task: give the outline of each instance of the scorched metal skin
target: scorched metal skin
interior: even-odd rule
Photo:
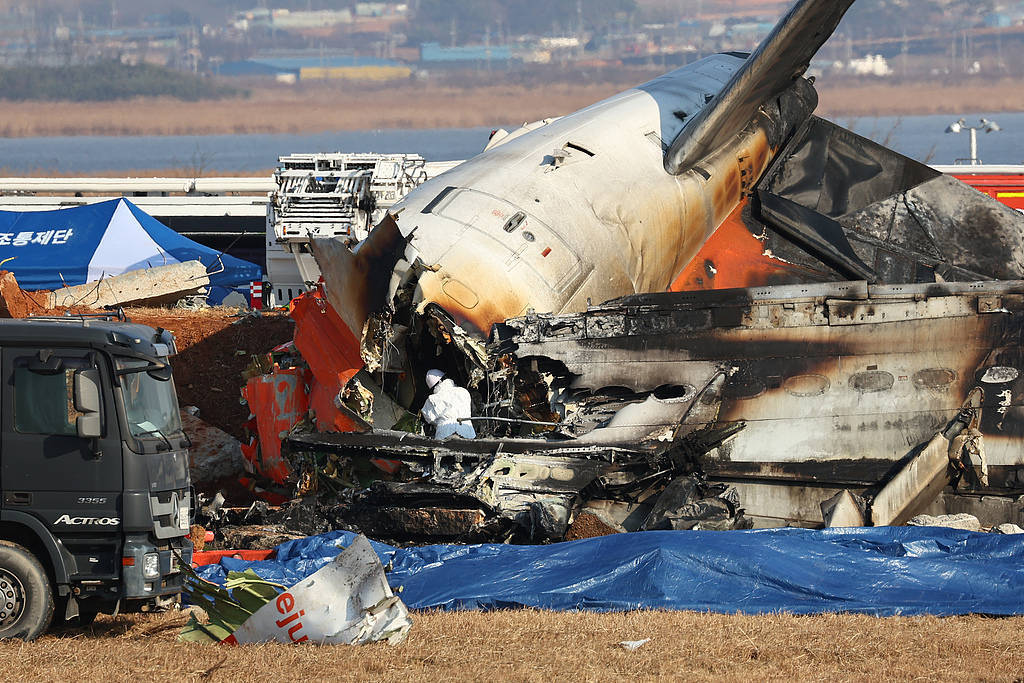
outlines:
[[[641,429],[624,432],[630,444],[684,439],[702,429],[738,427],[735,436],[699,459],[710,479],[736,484],[746,514],[759,526],[821,524],[820,503],[843,488],[868,493],[955,418],[972,389],[983,390],[982,423],[990,477],[986,486],[965,475],[960,485],[960,511],[969,511],[994,524],[1002,523],[982,506],[981,495],[999,495],[1011,500],[1024,493],[1024,380],[1021,376],[1024,336],[1024,282],[871,286],[862,282],[631,296],[591,308],[583,314],[554,316],[537,314],[510,320],[500,328],[499,352],[514,352],[519,365],[539,364],[555,377],[551,390],[569,408],[628,393],[641,398],[673,386],[677,410],[640,414]],[[626,424],[612,420],[585,434],[589,443],[615,443]],[[949,503],[940,501],[934,512],[945,512]],[[566,429],[571,428],[573,411],[567,410]],[[729,376],[716,384],[711,379],[723,372]]]

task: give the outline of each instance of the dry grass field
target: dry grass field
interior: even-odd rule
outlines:
[[[470,89],[408,85],[386,89],[354,90],[331,88],[269,88],[255,91],[247,98],[189,102],[151,97],[125,102],[65,103],[25,102],[0,102],[0,137],[19,137],[69,135],[182,135],[272,133],[295,133],[336,130],[461,128],[516,123],[567,113],[619,91],[629,85],[555,85],[538,90],[522,86],[488,86]]]
[[[631,80],[593,84],[554,83],[540,86],[498,84],[471,88],[409,84],[385,88],[285,87],[257,89],[247,98],[192,102],[155,98],[121,102],[74,103],[0,102],[0,138],[77,135],[182,135],[272,133],[298,133],[336,130],[453,128],[515,124],[569,113],[652,77],[654,73],[630,75]],[[1018,79],[981,83],[916,82],[908,84],[857,81],[841,87],[822,85],[820,113],[829,116],[862,116],[1013,111],[1024,111],[1024,88]]]
[[[517,681],[686,680],[745,681],[778,680],[872,681],[879,680],[964,680],[1017,681],[1024,679],[1024,618],[992,619],[982,617],[881,619],[852,615],[797,616],[780,615],[755,617],[667,612],[643,612],[604,614],[509,611],[417,614],[407,642],[398,646],[327,647],[272,645],[230,647],[177,644],[175,637],[186,615],[100,617],[92,628],[65,630],[32,643],[0,642],[0,655],[6,680],[61,681],[267,681],[362,680],[384,681],[457,680]],[[617,643],[648,638],[650,643],[629,652]]]

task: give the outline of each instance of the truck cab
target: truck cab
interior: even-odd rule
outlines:
[[[68,317],[0,320],[0,547],[0,636],[32,639],[46,630],[52,619],[77,618],[86,623],[100,612],[146,611],[176,601],[184,584],[178,561],[191,561],[188,439],[183,431],[169,360],[175,351],[173,335],[165,331],[110,318]]]

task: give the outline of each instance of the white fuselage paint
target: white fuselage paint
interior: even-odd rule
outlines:
[[[664,290],[740,200],[739,168],[751,148],[766,147],[763,116],[737,135],[734,142],[709,159],[704,173],[694,169],[675,177],[664,170],[664,151],[707,100],[718,92],[745,60],[731,55],[715,55],[525,133],[514,133],[478,156],[417,188],[391,210],[424,263],[435,268],[420,279],[421,301],[438,303],[458,320],[486,334],[491,324],[531,309],[541,312],[567,312],[585,309],[588,300],[596,302],[637,292]],[[749,174],[760,175],[771,153],[761,152]]]

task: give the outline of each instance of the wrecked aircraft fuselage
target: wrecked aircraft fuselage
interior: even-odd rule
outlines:
[[[751,120],[750,124],[692,171],[676,175],[664,171],[666,149],[688,122],[746,61],[740,55],[715,55],[576,113],[531,129],[527,135],[510,135],[485,152],[417,188],[393,208],[397,229],[408,242],[406,252],[425,266],[416,277],[414,299],[421,308],[431,303],[444,309],[459,326],[485,339],[492,325],[531,309],[556,312],[583,311],[590,301],[602,301],[627,294],[665,289],[762,175],[775,152],[807,118],[818,100],[808,81],[801,79]],[[354,285],[339,241],[313,241],[312,246],[338,313],[364,308],[373,295]],[[376,249],[378,242],[392,243],[394,230],[376,230],[362,248]],[[397,262],[376,258],[370,270],[391,273]]]
[[[991,494],[1015,498],[1024,492],[1024,431],[1021,374],[1024,315],[1024,282],[995,282],[870,286],[863,282],[784,286],[714,292],[641,295],[617,300],[572,316],[529,316],[508,321],[499,334],[501,347],[513,349],[518,364],[543,370],[555,405],[565,416],[565,430],[582,429],[580,440],[631,443],[670,440],[681,445],[709,430],[735,433],[729,440],[700,454],[699,465],[709,480],[735,485],[746,513],[758,526],[821,524],[820,503],[845,488],[870,497],[938,433],[956,420],[975,391],[983,397],[976,409],[986,459],[967,463],[958,490],[969,497],[948,506],[989,518],[983,509],[968,510],[973,499]]]
[[[991,524],[1022,519],[1014,501],[1024,493],[1024,388],[1020,376],[1024,322],[1024,281],[881,286],[852,282],[625,297],[572,315],[530,314],[497,326],[486,354],[494,362],[477,388],[481,410],[474,422],[484,438],[439,440],[387,430],[342,434],[295,433],[289,441],[296,470],[314,472],[329,453],[353,463],[385,458],[400,465],[389,481],[363,495],[354,523],[364,530],[391,519],[382,529],[392,537],[422,511],[465,510],[457,537],[484,539],[517,533],[533,540],[561,539],[573,518],[588,513],[612,529],[822,525],[822,503],[847,490],[871,502],[930,442],[968,412],[983,444],[981,456],[949,452],[949,470],[940,483],[956,485],[935,502],[915,490],[901,494],[886,522],[921,513],[970,512]],[[529,413],[526,395],[541,396],[550,424]],[[682,501],[669,502],[681,486],[689,487]],[[946,443],[969,426],[965,421]]]
[[[310,243],[325,279],[326,297],[347,329],[326,387],[353,381],[375,399],[362,414],[336,402],[358,433],[295,432],[288,443],[302,493],[332,489],[368,534],[379,524],[393,539],[403,527],[411,538],[444,528],[443,538],[561,539],[574,518],[587,513],[611,530],[837,523],[898,523],[914,510],[972,512],[991,522],[1022,521],[1015,499],[1024,489],[1018,385],[1024,293],[1024,217],[925,166],[812,115],[817,95],[802,73],[853,0],[800,0],[753,55],[717,54],[569,116],[496,137],[483,154],[416,188],[355,248],[337,240]],[[420,433],[414,418],[428,394],[423,374],[435,367],[472,392],[477,440],[434,440]],[[741,289],[667,293],[671,287],[715,290],[722,282],[743,283]],[[296,346],[319,343],[296,334]],[[725,262],[740,272],[719,272]]]

